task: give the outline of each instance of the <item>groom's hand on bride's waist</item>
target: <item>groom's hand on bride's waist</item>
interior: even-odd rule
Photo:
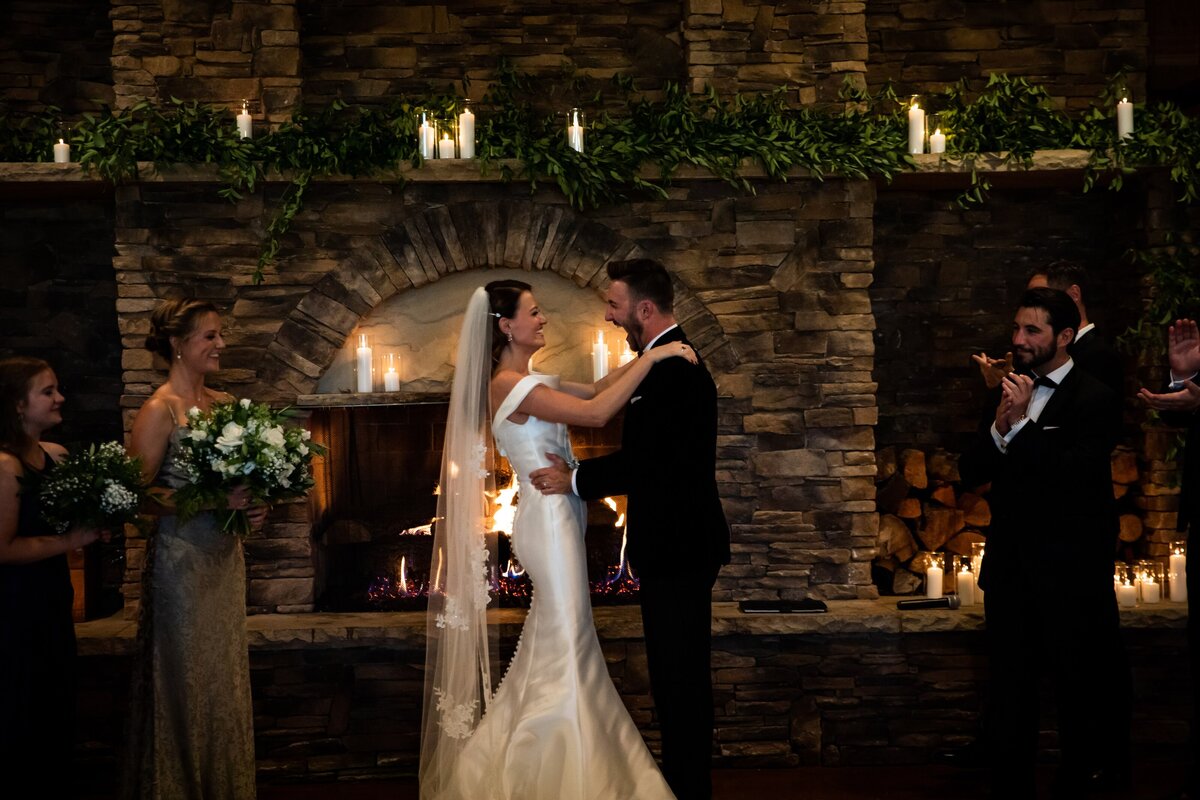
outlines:
[[[547,457],[551,462],[550,466],[541,468],[530,473],[530,481],[534,487],[546,495],[555,494],[566,494],[572,492],[571,470],[561,456],[551,453],[546,453]]]

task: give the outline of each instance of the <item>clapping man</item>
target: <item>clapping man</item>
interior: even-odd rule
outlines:
[[[1131,722],[1105,704],[1104,667],[1119,636],[1119,620],[1111,576],[1113,547],[1118,525],[1109,461],[1120,431],[1119,405],[1106,385],[1076,366],[1067,351],[1081,322],[1078,311],[1068,294],[1044,287],[1026,291],[1014,318],[1012,342],[1016,371],[1004,377],[991,421],[960,461],[964,487],[992,483],[990,496],[993,518],[980,580],[986,591],[985,607],[991,680],[989,752],[993,798],[1035,798],[1034,764],[1037,749],[1039,673],[1048,666],[1056,677],[1062,762],[1056,787],[1061,797],[1087,798],[1096,754],[1107,752],[1106,741]]]

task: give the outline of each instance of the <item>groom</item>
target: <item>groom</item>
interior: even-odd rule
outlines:
[[[719,499],[715,475],[717,416],[715,383],[705,367],[678,358],[659,361],[635,391],[625,411],[620,451],[581,462],[573,471],[558,457],[548,453],[554,465],[534,472],[531,481],[546,494],[573,492],[585,499],[627,495],[627,555],[640,580],[640,599],[652,694],[661,728],[664,777],[679,800],[708,800],[712,794],[710,770],[713,724],[713,703],[711,673],[711,594],[719,568],[730,560],[729,528]],[[624,329],[631,347],[640,353],[655,346],[687,340],[673,317],[673,290],[670,276],[662,265],[648,258],[609,263],[606,320]]]

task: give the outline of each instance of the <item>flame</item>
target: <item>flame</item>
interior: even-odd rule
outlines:
[[[605,497],[602,502],[610,508],[614,513],[618,513],[618,517],[614,524],[614,528],[620,528],[624,526],[625,516],[624,512],[619,512],[616,501],[610,497]]]
[[[398,588],[401,595],[408,595],[408,587],[406,563],[406,557],[402,556],[400,564],[399,575],[399,586]]]
[[[492,497],[494,508],[492,519],[491,530],[501,532],[511,537],[517,509],[516,500],[519,488],[515,475],[507,487],[498,490]]]

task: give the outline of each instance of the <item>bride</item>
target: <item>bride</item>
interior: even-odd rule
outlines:
[[[549,464],[547,452],[573,462],[566,425],[602,426],[622,408],[656,361],[675,356],[697,363],[696,355],[683,343],[655,348],[593,385],[560,382],[557,377],[529,372],[530,359],[543,345],[546,320],[527,283],[505,279],[476,290],[468,305],[461,333],[446,432],[429,596],[428,637],[420,767],[420,798],[433,800],[674,800],[610,679],[592,620],[583,536],[585,513],[581,499],[573,495],[544,495],[528,483],[531,471]],[[511,543],[534,585],[533,600],[507,673],[493,694],[490,662],[495,646],[485,618],[494,555],[488,549],[486,497],[491,461],[488,415],[495,408],[490,427],[499,451],[507,457],[520,483],[520,501]]]

